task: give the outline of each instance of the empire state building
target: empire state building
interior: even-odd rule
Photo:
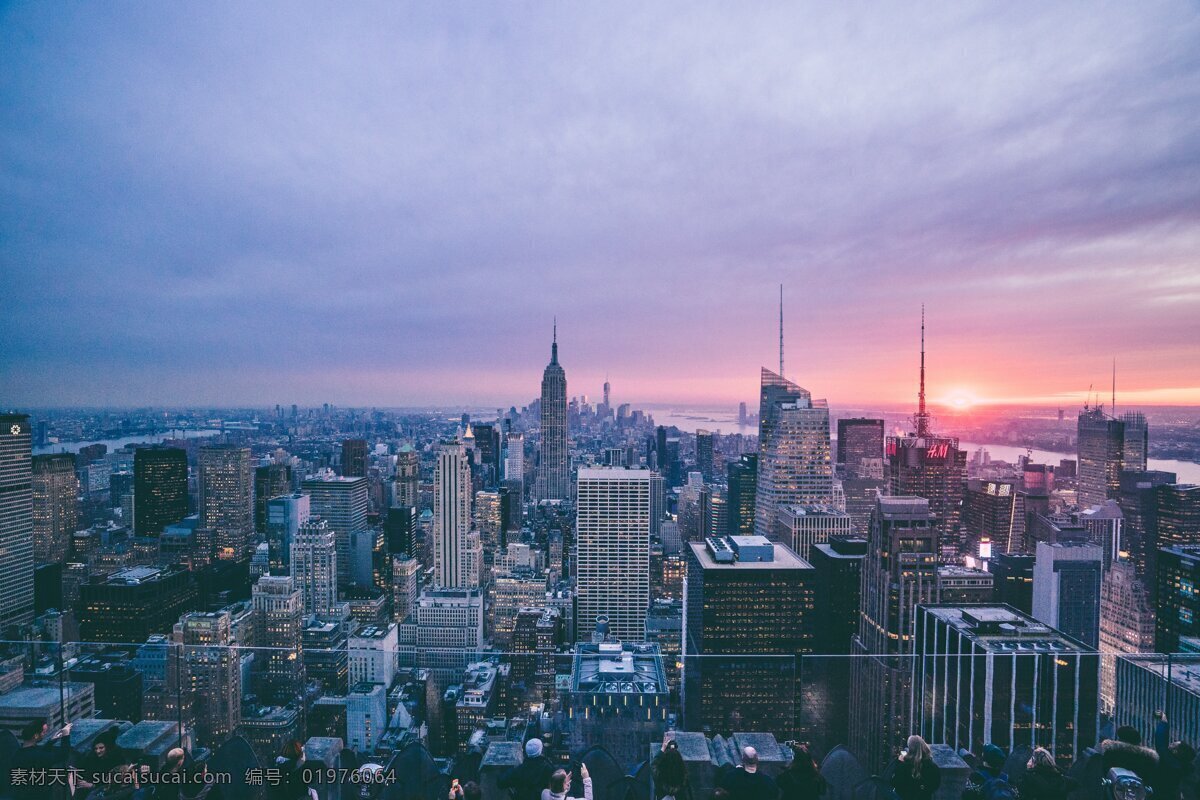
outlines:
[[[555,323],[551,359],[544,371],[541,387],[541,435],[537,495],[540,500],[564,500],[569,498],[569,470],[567,432],[567,393],[565,372],[559,363]]]

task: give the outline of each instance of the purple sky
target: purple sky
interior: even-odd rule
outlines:
[[[276,5],[11,3],[0,10],[0,263],[6,290],[0,322],[0,405],[189,403],[520,404],[536,394],[555,313],[570,393],[597,396],[606,371],[619,401],[733,401],[754,398],[759,364],[776,364],[776,286],[787,284],[787,375],[836,405],[913,397],[920,303],[928,304],[931,397],[945,399],[1074,401],[1093,383],[1106,388],[1114,355],[1127,402],[1200,403],[1200,11],[1195,3],[905,5],[474,3]]]

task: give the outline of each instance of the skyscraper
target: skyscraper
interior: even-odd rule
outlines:
[[[471,529],[471,509],[472,487],[470,461],[464,446],[458,442],[441,444],[434,475],[434,517],[433,521],[434,553],[434,584],[445,589],[475,585],[468,581],[464,553],[467,536]]]
[[[1034,555],[1021,553],[1001,553],[994,556],[989,562],[988,567],[994,578],[994,588],[996,603],[1008,605],[1027,615],[1032,614],[1033,604],[1033,586],[1035,563],[1036,559]]]
[[[810,392],[763,367],[761,374],[760,418],[755,511],[755,534],[770,538],[775,530],[779,509],[788,505],[824,505],[833,502],[833,468],[830,450],[829,408],[825,400],[813,400]]]
[[[1078,502],[1084,508],[1102,503],[1107,499],[1120,498],[1121,471],[1145,471],[1147,465],[1148,429],[1144,416],[1139,413],[1127,413],[1121,419],[1106,414],[1102,404],[1094,407],[1085,407],[1078,417],[1077,431],[1078,449]]]
[[[861,473],[863,459],[882,459],[884,455],[884,420],[869,418],[848,418],[837,420],[837,462],[847,476],[864,477]]]
[[[32,511],[34,559],[39,563],[57,563],[63,561],[67,554],[70,539],[78,527],[78,483],[75,472],[75,457],[68,453],[33,456],[32,461]]]
[[[263,648],[256,652],[256,662],[259,666],[259,696],[267,702],[282,705],[297,702],[303,697],[305,678],[301,652],[304,608],[303,593],[296,587],[294,579],[288,576],[263,576],[256,583],[252,591],[252,604],[257,616],[256,646]]]
[[[497,423],[478,423],[473,426],[473,430],[478,461],[482,474],[483,485],[489,487],[497,487],[501,478],[502,451],[501,444],[501,429]]]
[[[302,482],[302,491],[310,496],[311,513],[325,521],[334,536],[337,550],[338,585],[344,587],[351,585],[352,565],[351,541],[352,535],[367,530],[368,484],[367,478],[336,476],[326,471],[321,475]]]
[[[286,464],[272,463],[255,468],[254,479],[255,530],[264,535],[267,531],[267,503],[274,498],[292,493],[292,468]]]
[[[345,477],[366,477],[368,460],[368,442],[364,439],[346,439],[341,442],[341,474]]]
[[[937,604],[919,606],[916,618],[913,698],[915,706],[914,730],[932,744],[946,744],[956,749],[975,749],[981,742],[992,743],[1007,751],[1044,745],[1065,766],[1096,741],[1098,729],[1097,705],[1099,657],[1082,643],[1006,606]]]
[[[567,411],[567,386],[565,372],[558,362],[558,350],[555,325],[551,359],[544,371],[541,387],[541,401],[540,405],[541,423],[540,459],[538,467],[538,500],[569,500],[569,465]]]
[[[966,453],[959,449],[958,439],[953,437],[938,437],[932,431],[932,419],[926,410],[925,385],[924,311],[922,310],[919,395],[918,411],[914,418],[914,430],[910,435],[888,437],[886,447],[888,462],[886,471],[890,493],[896,496],[910,496],[926,498],[938,529],[939,554],[944,562],[956,561],[963,553],[960,525],[963,487],[966,479]]]
[[[411,444],[400,445],[397,455],[393,504],[402,507],[415,507],[419,505],[419,455]]]
[[[1053,542],[1038,542],[1034,572],[1033,617],[1095,649],[1099,647],[1100,606],[1104,551],[1100,546],[1078,541]]]
[[[235,732],[239,723],[242,696],[239,647],[234,646],[231,617],[228,611],[184,614],[179,625],[184,660],[186,664],[186,690],[191,694],[196,714],[196,731],[199,742],[215,749]]]
[[[253,545],[253,475],[249,448],[226,445],[202,447],[199,454],[200,527],[214,531],[217,557],[223,560],[242,561],[248,559]],[[138,510],[135,499],[135,515]]]
[[[188,476],[187,455],[183,449],[163,446],[138,447],[134,455],[134,530],[138,537],[157,537],[165,526],[178,522],[188,515]]]
[[[311,496],[300,493],[290,493],[270,499],[266,505],[267,519],[267,530],[266,534],[272,569],[284,573],[288,572],[290,560],[290,549],[301,525],[309,519],[311,511]]]
[[[798,735],[800,677],[795,657],[814,649],[814,569],[787,547],[758,536],[737,536],[688,543],[685,551],[688,558],[685,633],[686,726],[724,735],[743,730],[770,732],[782,739]]]
[[[1155,517],[1153,549],[1146,554],[1154,556],[1148,565],[1147,580],[1149,585],[1158,585],[1157,570],[1157,559],[1162,555],[1162,548],[1200,544],[1200,485],[1190,484],[1168,484],[1155,487]]]
[[[23,414],[0,414],[0,555],[0,631],[9,626],[32,622],[34,615],[34,553],[31,478],[31,433],[28,416]]]
[[[862,570],[860,627],[852,645],[852,687],[850,715],[850,748],[872,772],[881,770],[895,748],[901,745],[912,730],[910,714],[914,618],[917,604],[937,602],[938,528],[928,500],[920,497],[879,497],[871,520],[867,554]]]
[[[1155,636],[1155,615],[1151,595],[1142,581],[1137,577],[1135,564],[1127,559],[1117,559],[1104,573],[1102,582],[1099,639],[1100,650],[1104,655],[1101,666],[1101,709],[1110,715],[1115,707],[1116,693],[1116,663],[1118,656],[1153,652]]]
[[[612,635],[624,641],[644,641],[646,616],[649,603],[649,550],[651,503],[650,496],[650,471],[614,468],[588,468],[579,470],[577,496],[576,560],[578,630],[589,633],[598,616],[607,616]]]
[[[1186,637],[1200,637],[1200,544],[1164,546],[1158,553],[1157,588],[1156,651],[1163,653],[1175,653],[1181,651],[1181,638]]]
[[[727,530],[730,535],[749,535],[754,533],[755,528],[754,517],[756,497],[758,454],[742,454],[737,461],[730,461],[727,466],[727,481],[728,485],[727,502]]]
[[[714,435],[708,430],[701,429],[696,431],[696,460],[697,468],[707,483],[712,483],[714,475]]]
[[[326,520],[316,517],[310,517],[300,525],[290,549],[290,573],[297,589],[301,592],[305,615],[324,615],[333,613],[338,597],[338,557],[335,537]]]

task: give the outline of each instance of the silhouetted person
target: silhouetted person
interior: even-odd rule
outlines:
[[[1018,794],[1016,787],[1012,784],[1004,770],[1006,755],[1002,749],[994,744],[986,744],[983,749],[979,763],[969,776],[962,795],[963,800],[1001,800],[1005,798],[1016,798]]]
[[[509,790],[513,800],[540,800],[543,789],[547,788],[551,774],[556,770],[554,764],[543,755],[543,745],[540,739],[529,739],[525,746],[525,761],[505,774],[498,782],[499,788]]]
[[[1019,781],[1020,796],[1024,800],[1058,800],[1066,797],[1075,787],[1076,782],[1062,773],[1051,753],[1043,747],[1038,747],[1033,752],[1026,766],[1026,771]]]
[[[652,764],[652,769],[655,786],[655,795],[658,800],[667,797],[680,798],[684,793],[687,781],[685,762],[672,735],[668,733],[664,738],[660,752],[655,758]]]
[[[931,749],[922,737],[913,734],[907,741],[905,750],[901,753],[899,761],[892,778],[892,788],[901,800],[931,800],[941,784],[940,768],[933,761]]]
[[[828,785],[820,773],[819,767],[809,751],[807,745],[792,744],[793,759],[787,769],[778,776],[777,782],[782,800],[815,800],[826,793]]]
[[[744,747],[741,756],[741,764],[735,769],[728,771],[721,779],[718,785],[729,793],[730,800],[777,800],[779,793],[778,786],[772,778],[759,771],[758,754],[754,747]]]
[[[1159,765],[1159,756],[1154,750],[1143,746],[1140,733],[1134,727],[1122,726],[1117,729],[1115,739],[1105,740],[1100,744],[1101,759],[1104,773],[1114,768],[1126,769],[1136,774],[1144,784],[1153,788],[1158,777]]]

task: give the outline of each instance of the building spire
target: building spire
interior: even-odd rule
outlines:
[[[556,314],[553,319],[553,327],[552,350],[551,364],[558,364],[557,332],[557,327]]]
[[[1115,395],[1116,379],[1116,363],[1115,358],[1113,357],[1112,376],[1111,414],[1115,419],[1116,413]]]
[[[783,285],[781,282],[780,287],[779,314],[779,377],[784,378],[784,340],[783,317]]]
[[[921,312],[920,358],[919,399],[919,406],[916,420],[918,437],[924,437],[929,435],[929,419],[926,408],[925,377],[925,316],[924,307],[922,303]]]

